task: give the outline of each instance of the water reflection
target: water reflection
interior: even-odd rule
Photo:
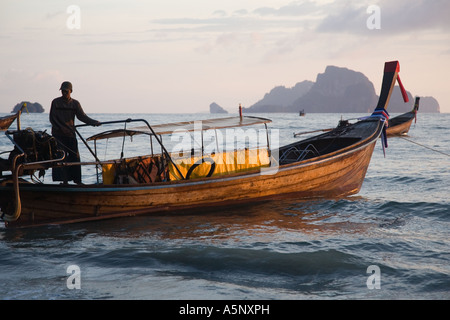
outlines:
[[[360,197],[350,197],[342,200],[294,201],[272,201],[239,207],[214,209],[200,212],[169,213],[165,214],[137,216],[64,226],[60,227],[67,230],[80,229],[75,233],[79,235],[81,229],[87,233],[96,233],[102,236],[124,238],[135,238],[146,237],[158,240],[169,239],[180,240],[225,241],[244,241],[248,238],[263,242],[276,240],[291,241],[300,241],[304,238],[331,236],[336,236],[340,234],[354,234],[364,232],[370,227],[376,225],[373,220],[356,217],[354,210],[358,210],[358,202],[362,201]]]

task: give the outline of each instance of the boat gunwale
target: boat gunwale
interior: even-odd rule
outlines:
[[[414,118],[416,114],[414,111],[410,111],[396,116],[389,119],[389,122],[393,120],[401,120],[403,121],[395,125],[402,124],[404,122],[414,119]]]

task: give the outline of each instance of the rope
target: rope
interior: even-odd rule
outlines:
[[[0,218],[7,222],[14,221],[15,221],[20,217],[22,206],[21,208],[21,203],[19,185],[18,178],[19,180],[19,171],[23,165],[21,164],[17,164],[17,159],[24,156],[23,152],[22,154],[18,154],[13,158],[12,163],[12,167],[11,171],[12,171],[13,186],[15,198],[14,212],[11,214],[7,214],[3,212]]]
[[[401,136],[399,137],[405,140],[420,146],[430,150],[444,155],[448,157],[450,157],[450,154],[448,154],[446,153],[432,148],[416,142],[404,137]]]

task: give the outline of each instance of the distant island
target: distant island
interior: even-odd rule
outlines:
[[[245,113],[258,113],[281,112],[286,113],[293,112],[298,113],[301,109],[307,113],[366,113],[372,111],[375,107],[378,100],[378,96],[375,91],[373,83],[362,73],[345,68],[333,66],[327,66],[324,73],[318,74],[315,82],[309,81],[304,81],[297,83],[293,88],[287,88],[283,86],[278,86],[274,88],[259,101],[247,108],[242,108]],[[404,103],[399,89],[396,85],[387,109],[391,113],[402,113],[412,110],[414,102],[414,96],[408,91],[409,103]],[[440,107],[438,101],[432,97],[421,97],[419,112],[440,113]],[[217,113],[216,109],[210,107],[210,113]]]
[[[228,111],[227,111],[217,104],[217,103],[214,102],[210,104],[210,113],[228,113]]]
[[[33,103],[26,101],[22,101],[14,106],[13,111],[12,109],[11,113],[15,113],[19,111],[23,104],[26,103],[26,109],[27,109],[29,113],[43,113],[45,110],[41,104],[37,103],[38,102]],[[23,111],[26,112],[26,111],[27,110]]]

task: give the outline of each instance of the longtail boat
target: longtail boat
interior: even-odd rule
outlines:
[[[4,131],[8,130],[12,123],[17,119],[17,122],[18,130],[20,130],[20,116],[24,108],[26,108],[26,103],[24,103],[20,109],[14,114],[2,117],[0,117],[0,131]]]
[[[407,134],[414,119],[416,121],[419,108],[420,97],[416,97],[414,106],[412,110],[403,114],[397,116],[392,118],[388,122],[388,126],[386,130],[387,136],[395,136]]]
[[[286,199],[337,198],[358,193],[365,177],[376,142],[384,130],[387,119],[384,115],[400,69],[397,61],[385,63],[381,94],[376,108],[372,115],[355,123],[340,122],[336,128],[320,135],[279,147],[267,134],[267,145],[251,148],[247,147],[206,153],[208,146],[186,152],[175,151],[169,152],[162,140],[162,136],[183,130],[202,136],[208,130],[259,125],[266,129],[270,119],[245,116],[203,120],[199,129],[199,122],[186,122],[152,126],[144,119],[127,119],[121,122],[122,128],[109,130],[84,139],[79,132],[79,125],[76,131],[94,157],[96,161],[75,164],[64,162],[64,153],[55,149],[53,137],[46,135],[38,135],[47,152],[40,152],[38,157],[28,147],[18,145],[19,137],[24,131],[6,132],[16,148],[10,155],[10,175],[5,175],[0,181],[0,207],[5,225],[9,228],[80,222],[168,211],[173,214],[188,209],[196,210],[276,199]],[[44,172],[50,168],[70,165],[95,165],[97,171],[97,181],[85,185],[45,183],[26,180],[23,176],[39,171]],[[139,135],[146,135],[151,138],[147,155],[100,161],[97,155],[97,147],[107,139],[117,138],[121,141]],[[131,128],[126,127],[136,121],[144,122],[144,126]],[[115,125],[120,121],[110,121],[101,125]],[[159,152],[153,153],[155,145]]]

